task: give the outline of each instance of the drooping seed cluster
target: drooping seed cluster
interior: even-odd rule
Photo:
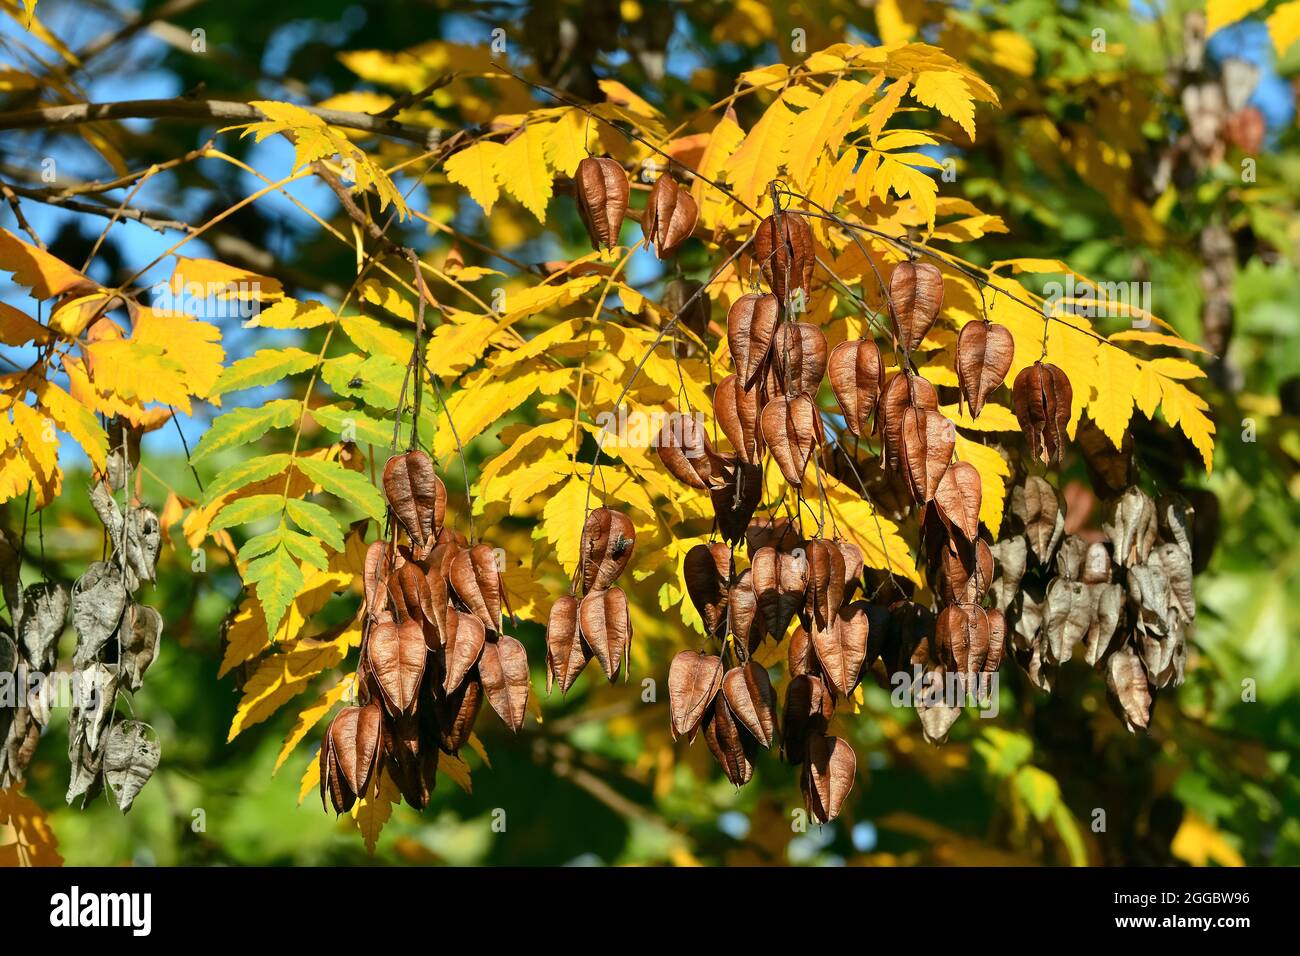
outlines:
[[[446,524],[446,490],[426,452],[415,450],[388,459],[382,485],[394,521],[389,538],[371,544],[365,559],[362,649],[356,677],[357,704],[343,708],[329,725],[319,756],[322,804],[328,796],[337,814],[349,811],[357,799],[378,788],[379,774],[388,773],[409,805],[423,810],[435,785],[439,753],[455,754],[468,742],[484,698],[513,732],[522,726],[529,698],[528,654],[521,642],[505,633],[502,605],[506,598],[496,551],[486,543],[473,544]]]
[[[80,798],[82,805],[101,793],[106,782],[118,808],[125,814],[160,763],[161,749],[154,729],[140,720],[122,719],[116,708],[119,693],[136,694],[158,652],[164,622],[156,609],[135,600],[143,584],[154,581],[161,540],[160,522],[152,510],[135,505],[130,498],[120,507],[113,494],[128,484],[128,444],[133,465],[138,462],[138,435],[117,427],[112,434],[121,441],[110,450],[108,473],[93,483],[89,497],[112,546],[108,559],[92,563],[72,587],[49,579],[20,589],[18,556],[12,543],[0,535],[0,575],[13,630],[0,623],[0,673],[13,676],[9,686],[23,691],[14,701],[0,701],[0,790],[21,784],[43,730],[49,725],[53,707],[68,703],[68,753],[71,772],[66,798],[69,805]],[[78,639],[71,662],[70,700],[58,700],[59,641],[70,618]]]

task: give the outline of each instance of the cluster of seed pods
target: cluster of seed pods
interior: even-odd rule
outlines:
[[[356,677],[357,704],[343,708],[329,725],[320,753],[322,803],[327,795],[337,814],[350,810],[356,799],[378,787],[379,774],[388,772],[409,805],[422,810],[435,784],[439,753],[455,754],[468,742],[484,698],[506,725],[517,732],[525,717],[530,686],[527,653],[521,642],[504,632],[503,601],[508,606],[496,549],[485,543],[472,544],[445,524],[447,495],[430,457],[420,449],[390,458],[383,472],[383,488],[394,521],[389,538],[371,544],[365,560],[362,656]]]

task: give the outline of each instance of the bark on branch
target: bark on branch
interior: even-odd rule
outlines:
[[[238,122],[255,122],[267,119],[254,105],[237,101],[176,98],[62,105],[0,114],[0,129],[41,129],[69,127],[97,121],[132,119],[176,119],[200,122],[207,120]],[[394,119],[367,114],[307,106],[303,108],[331,125],[413,142],[427,149],[433,149],[441,143],[446,131],[398,122]]]

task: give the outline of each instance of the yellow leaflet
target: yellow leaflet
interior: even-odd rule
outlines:
[[[415,323],[415,307],[396,290],[383,285],[376,280],[367,280],[361,284],[361,297],[366,301],[379,306],[394,316]]]
[[[584,522],[586,504],[590,499],[592,507],[598,507],[600,500],[598,489],[592,491],[588,499],[588,486],[584,478],[575,475],[569,478],[558,492],[549,498],[543,510],[542,519],[534,533],[534,537],[544,537],[554,545],[557,558],[566,574],[572,575],[578,563],[579,542]]]
[[[1104,347],[1097,350],[1095,379],[1079,386],[1094,393],[1088,405],[1088,414],[1116,448],[1120,448],[1133,412],[1134,402],[1133,388],[1139,373],[1137,360],[1117,347]]]
[[[38,413],[32,407],[21,402],[16,402],[12,407],[13,420],[17,431],[22,440],[28,461],[34,466],[40,476],[47,480],[53,479],[57,468],[58,435],[51,421]]]
[[[29,342],[33,342],[38,345],[46,344],[54,338],[51,330],[10,305],[0,303],[0,343],[12,346],[21,346]]]
[[[249,727],[266,720],[286,702],[305,690],[315,676],[327,669],[336,666],[342,661],[353,641],[347,633],[327,642],[308,637],[296,639],[279,652],[264,658],[244,686],[244,692],[228,733],[228,742]]]
[[[789,87],[770,105],[745,138],[743,142],[725,164],[726,176],[733,190],[741,200],[751,205],[756,205],[772,180],[777,178],[779,166],[784,163],[786,152],[791,143],[791,131],[797,115],[790,107],[798,87]]]
[[[1205,354],[1210,354],[1205,348],[1198,344],[1190,342],[1177,335],[1143,330],[1125,330],[1113,334],[1108,337],[1110,341],[1136,341],[1151,345],[1164,345],[1193,351]]]
[[[1161,409],[1168,424],[1183,431],[1201,454],[1207,472],[1211,472],[1213,468],[1215,424],[1203,413],[1209,409],[1204,400],[1184,386],[1168,378],[1160,378],[1162,398]]]
[[[301,805],[307,794],[319,788],[320,781],[319,748],[307,765],[300,781],[298,798],[297,803]]]
[[[1277,7],[1267,21],[1267,26],[1277,54],[1281,58],[1300,38],[1300,0],[1292,0]]]
[[[98,288],[97,284],[53,255],[25,242],[4,228],[0,228],[0,271],[13,273],[12,279],[17,284],[29,289],[34,298],[45,300],[74,291],[87,291]]]
[[[440,410],[433,454],[440,460],[454,452],[456,445],[448,420],[449,416],[462,443],[467,443],[508,412],[520,406],[535,393],[553,394],[569,382],[577,370],[567,368],[546,371],[523,367],[513,367],[499,378],[492,378],[490,372],[481,372],[454,395],[449,397],[445,408]]]
[[[243,268],[231,266],[212,260],[177,257],[175,267],[170,282],[170,291],[173,296],[185,295],[190,296],[200,295],[219,299],[232,298],[242,301],[276,301],[283,298],[283,288],[278,280],[257,274]]]
[[[827,526],[832,532],[836,531],[861,548],[866,565],[875,568],[889,570],[918,584],[923,583],[909,549],[894,523],[876,514],[872,504],[831,476],[823,474],[822,479],[825,489],[829,516]],[[818,508],[818,502],[810,502],[811,507]]]
[[[791,142],[786,161],[786,168],[798,183],[808,187],[815,164],[826,152],[836,156],[846,133],[856,120],[859,107],[873,93],[873,88],[851,79],[841,79],[819,97],[814,105],[800,114],[791,126],[790,133]]]
[[[552,194],[552,178],[546,166],[546,125],[535,124],[527,127],[499,151],[494,164],[494,175],[499,183],[541,222],[545,222],[547,206]]]
[[[1266,0],[1206,0],[1206,37],[1211,36],[1220,29],[1241,19],[1265,5]]]
[[[486,213],[490,213],[499,196],[499,185],[496,176],[496,165],[505,146],[495,141],[484,140],[454,154],[444,162],[443,167],[449,180],[465,188]]]
[[[362,836],[367,852],[371,855],[375,853],[380,832],[391,817],[393,807],[401,800],[401,792],[381,763],[373,775],[373,781],[367,794],[359,796],[351,811],[351,815]]]
[[[310,705],[301,711],[293,727],[285,738],[273,768],[273,776],[278,771],[285,761],[311,730],[342,698],[350,682],[345,679],[329,688]]]
[[[911,78],[910,74],[896,79],[886,90],[883,96],[872,106],[867,115],[866,124],[870,138],[874,143],[881,134],[887,121],[897,110],[904,95],[910,86]]]
[[[962,76],[956,73],[932,71],[926,71],[917,76],[911,91],[914,98],[925,105],[933,108],[957,123],[973,142],[975,138],[974,115],[975,111],[973,94]]]
[[[960,428],[985,432],[1020,432],[1020,425],[1013,411],[1007,407],[991,402],[985,404],[979,417],[975,419],[970,418],[970,410],[963,400],[959,412],[957,404],[940,407],[940,412]],[[923,373],[932,384],[943,384]]]
[[[287,298],[276,301],[268,307],[261,310],[250,319],[243,323],[243,328],[304,329],[313,328],[333,322],[336,318],[335,313],[320,302],[313,300],[302,302]]]
[[[885,45],[906,42],[915,37],[923,21],[922,3],[918,0],[878,0],[876,7],[876,21],[881,39]]]
[[[46,379],[36,385],[35,390],[38,402],[63,431],[76,440],[96,468],[103,469],[106,463],[107,436],[92,412],[66,392]]]
[[[700,221],[710,228],[730,224],[719,221],[724,209],[730,208],[731,200],[708,183],[706,179],[718,180],[725,166],[746,138],[744,132],[737,124],[734,111],[729,109],[714,127],[701,157],[699,169],[700,174],[691,185],[692,195],[700,209]]]

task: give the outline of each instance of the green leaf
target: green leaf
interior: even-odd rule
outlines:
[[[237,408],[216,419],[200,441],[191,456],[191,462],[197,462],[225,449],[248,444],[255,441],[272,429],[288,427],[297,422],[303,404],[299,400],[279,399],[254,407]]]
[[[335,392],[344,397],[360,398],[368,407],[390,411],[397,407],[406,370],[406,366],[384,355],[363,356],[352,354],[326,360],[321,367],[321,377]],[[407,401],[413,400],[412,384],[408,383]],[[433,401],[430,390],[425,388],[425,402]]]
[[[284,546],[296,557],[322,570],[328,569],[328,559],[321,545],[315,540],[287,527],[282,527],[282,538]]]
[[[322,427],[337,434],[345,440],[350,433],[360,443],[389,447],[394,432],[392,423],[371,416],[361,411],[347,409],[339,405],[326,405],[310,409],[313,417]]]
[[[1025,765],[1020,768],[1013,779],[1014,786],[1022,801],[1039,823],[1046,821],[1060,801],[1060,790],[1056,779],[1044,770],[1031,765]]]
[[[403,365],[408,361],[414,344],[400,333],[383,325],[374,319],[358,315],[345,317],[340,320],[344,330],[356,346],[369,355],[383,355]]]
[[[268,634],[275,634],[287,609],[303,585],[303,573],[289,550],[283,543],[271,552],[248,564],[245,574],[245,583],[254,585],[265,614]]]
[[[240,549],[237,555],[240,561],[247,562],[274,549],[282,544],[287,529],[282,521],[274,530],[251,536]]]
[[[327,492],[355,506],[363,513],[376,520],[381,520],[384,516],[386,509],[382,496],[365,475],[346,469],[337,462],[317,459],[299,458],[295,464],[301,472]]]
[[[263,494],[235,500],[223,507],[210,524],[210,530],[215,531],[264,519],[280,513],[284,506],[284,499],[281,495]]]
[[[286,503],[287,513],[291,520],[306,533],[322,540],[336,552],[344,549],[344,537],[337,519],[324,507],[316,503],[294,499],[289,499]]]
[[[305,371],[315,364],[316,356],[300,349],[289,347],[281,349],[260,349],[251,356],[239,360],[223,370],[213,390],[212,395],[222,395],[230,392],[272,384],[287,376]]]
[[[249,484],[267,479],[283,472],[292,464],[294,458],[286,453],[277,453],[241,462],[221,471],[205,489],[203,505],[207,506],[225,495],[244,487]]]

